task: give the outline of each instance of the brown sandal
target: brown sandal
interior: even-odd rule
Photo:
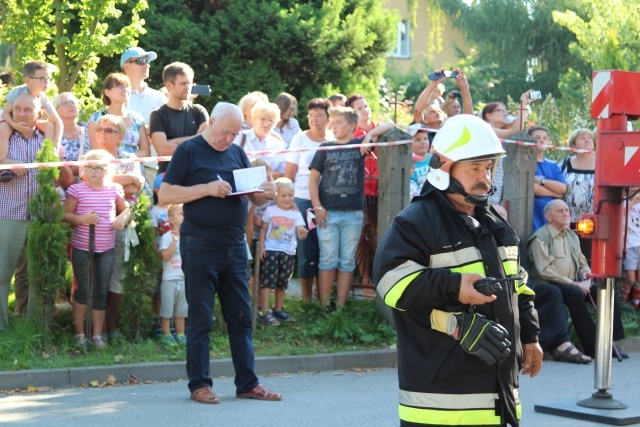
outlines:
[[[210,387],[206,386],[191,392],[191,399],[199,403],[208,404],[219,404],[220,400]]]
[[[282,397],[280,394],[272,392],[261,384],[259,384],[251,390],[247,392],[243,393],[237,393],[236,398],[251,399],[270,401],[281,401]]]
[[[582,352],[578,351],[575,355],[570,352],[574,349],[576,349],[574,345],[570,344],[565,350],[561,351],[556,348],[553,352],[553,359],[554,361],[570,363],[581,364],[589,364],[592,360],[591,358],[587,359],[583,358],[586,356]]]

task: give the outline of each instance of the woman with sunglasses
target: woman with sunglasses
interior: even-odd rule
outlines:
[[[146,157],[150,156],[150,147],[145,128],[145,123],[144,119],[140,114],[127,110],[131,93],[131,84],[129,79],[126,75],[119,73],[111,73],[105,80],[103,90],[102,100],[106,107],[103,110],[93,113],[89,119],[89,138],[92,148],[95,148],[97,122],[100,117],[109,114],[120,117],[123,121],[126,127],[126,132],[122,141],[122,148],[127,152],[132,153],[139,157]]]
[[[61,143],[68,161],[76,161],[91,149],[88,134],[87,128],[78,124],[79,101],[72,92],[62,92],[53,100],[53,105],[62,121],[63,127],[62,138]],[[71,169],[78,182],[79,171],[77,166],[70,166]]]

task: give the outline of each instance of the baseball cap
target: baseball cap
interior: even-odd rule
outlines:
[[[131,47],[126,50],[122,54],[120,62],[121,68],[123,68],[125,62],[126,62],[132,58],[145,57],[145,55],[148,59],[148,61],[153,61],[157,58],[157,54],[151,51],[145,52],[142,48],[138,47]]]
[[[163,181],[163,179],[165,175],[165,173],[164,172],[157,175],[154,182],[154,190],[158,190],[160,187]]]

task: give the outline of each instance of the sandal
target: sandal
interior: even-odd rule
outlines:
[[[272,309],[272,314],[278,319],[289,322],[295,322],[295,321],[291,315],[285,311],[283,306],[282,310],[277,311],[279,310]]]
[[[267,324],[271,326],[280,326],[280,322],[273,315],[272,310],[268,310],[263,314],[259,315],[259,320],[266,324]]]
[[[582,352],[578,351],[578,353],[572,354],[571,351],[575,349],[577,350],[575,346],[571,344],[565,350],[561,351],[556,348],[553,352],[553,359],[554,361],[570,363],[579,364],[587,364],[591,362],[591,358],[587,359],[583,358],[586,356]]]
[[[219,404],[220,402],[218,396],[214,393],[210,387],[206,386],[191,392],[190,398],[196,402],[206,404]]]
[[[236,398],[251,399],[270,401],[281,401],[282,397],[280,394],[272,392],[261,384],[259,384],[249,391],[244,393],[237,393]]]
[[[620,291],[620,301],[621,303],[625,303],[629,301],[631,293],[631,287],[627,288],[621,288]]]

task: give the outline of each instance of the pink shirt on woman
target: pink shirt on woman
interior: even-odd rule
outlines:
[[[102,189],[98,190],[91,188],[85,181],[71,186],[67,189],[67,197],[77,200],[76,215],[83,215],[95,211],[99,217],[99,221],[95,228],[95,241],[94,252],[105,252],[115,247],[115,242],[116,232],[110,228],[117,215],[116,208],[116,201],[124,197],[124,191],[122,185],[115,183],[107,182]],[[74,232],[71,241],[72,247],[82,250],[89,251],[89,225],[82,224],[74,227]]]

